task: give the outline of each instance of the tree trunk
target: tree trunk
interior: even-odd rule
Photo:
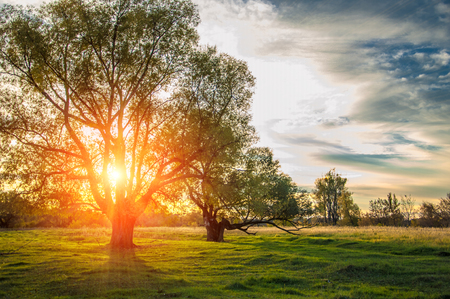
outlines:
[[[205,227],[207,231],[207,241],[223,242],[223,232],[222,235],[222,239],[219,238],[220,232],[220,226],[216,219],[211,218],[207,216],[205,218],[204,216],[204,221]]]
[[[332,220],[331,219],[331,203],[329,200],[327,203],[327,221],[326,219],[327,224],[331,224]]]
[[[128,249],[137,247],[133,242],[134,225],[135,225],[136,218],[132,216],[128,215],[124,215],[119,212],[116,212],[112,220],[111,219],[112,225],[112,234],[110,244],[111,248],[118,249]]]
[[[337,201],[338,197],[336,192],[335,192],[333,197],[332,208],[332,219],[333,225],[336,225],[338,220],[339,220],[338,213],[338,205]]]
[[[222,219],[220,223],[215,219],[208,217],[204,217],[204,221],[207,232],[207,241],[219,242],[223,242],[224,240],[224,231],[227,226],[229,223],[226,219]]]

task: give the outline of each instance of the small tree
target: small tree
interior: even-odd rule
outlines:
[[[425,202],[423,202],[419,209],[419,214],[420,216],[419,221],[419,225],[425,227],[440,227],[440,219],[438,210],[437,205],[431,203]]]
[[[390,193],[387,195],[387,199],[381,199],[379,198],[375,200],[370,200],[370,214],[369,212],[370,217],[375,224],[380,223],[384,225],[392,225],[396,226],[401,224],[403,217],[400,210],[400,203],[397,198],[395,194]]]
[[[390,223],[396,226],[400,224],[402,219],[402,215],[400,209],[400,203],[397,199],[395,193],[393,196],[390,192],[387,196],[387,199],[383,201],[386,214],[389,219]]]
[[[416,212],[415,206],[415,202],[412,198],[410,194],[409,196],[405,195],[400,200],[400,206],[402,215],[404,220],[406,220],[408,225],[410,225],[411,221],[415,216]]]
[[[445,198],[441,198],[439,204],[439,212],[441,220],[441,225],[444,227],[450,227],[450,193],[447,193],[447,195]]]
[[[342,218],[339,223],[341,225],[345,225],[358,226],[358,222],[360,218],[360,210],[359,206],[355,203],[354,202],[350,192],[344,192],[346,193],[342,194],[339,200],[340,211],[339,212],[341,218]]]
[[[375,200],[370,200],[369,204],[369,208],[370,212],[366,215],[371,219],[372,224],[376,225],[379,224],[387,225],[387,216],[386,211],[384,207],[383,200],[379,198]]]
[[[337,222],[340,218],[340,205],[341,197],[348,197],[349,195],[348,190],[346,186],[347,179],[342,177],[336,173],[335,169],[332,169],[321,178],[316,179],[315,184],[315,189],[314,194],[318,203],[318,209],[323,212],[325,219],[328,224],[336,225]]]
[[[438,227],[450,227],[450,194],[449,192],[445,198],[441,198],[438,204],[429,203],[425,202],[421,205],[419,210],[420,216],[419,223],[421,226]]]

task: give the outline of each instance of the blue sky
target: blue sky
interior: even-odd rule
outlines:
[[[423,201],[436,201],[450,190],[450,1],[422,0],[357,0],[193,0],[198,6],[202,22],[198,28],[202,44],[216,45],[219,50],[246,61],[257,82],[253,103],[253,123],[261,136],[259,145],[271,147],[282,165],[283,171],[291,175],[297,184],[309,189],[313,187],[314,180],[333,168],[349,179],[348,185],[356,203],[363,209],[368,209],[368,200],[385,197],[389,191],[401,195],[411,195],[419,205]],[[39,4],[40,0],[0,0],[0,3]]]
[[[435,201],[450,191],[450,12],[450,1],[390,1],[252,0],[193,0],[198,5],[202,21],[199,28],[202,43],[217,45],[218,49],[247,61],[258,82],[253,104],[253,122],[261,136],[260,145],[270,146],[281,163],[284,171],[291,175],[300,186],[312,188],[315,180],[332,168],[350,179],[348,185],[356,202],[364,209],[368,209],[368,201],[392,192],[398,195],[412,195],[419,205],[422,201]]]

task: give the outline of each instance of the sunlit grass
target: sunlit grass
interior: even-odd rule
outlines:
[[[107,246],[111,231],[107,229],[0,230],[0,298],[219,298],[299,298],[306,297],[329,298],[443,298],[450,295],[450,256],[449,229],[382,228],[339,228],[318,227],[301,231],[301,236],[288,235],[272,228],[258,228],[257,236],[248,236],[238,231],[226,232],[226,243],[207,243],[204,228],[135,228],[135,241],[139,249],[121,252],[111,252]]]

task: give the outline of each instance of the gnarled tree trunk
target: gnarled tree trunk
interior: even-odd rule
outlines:
[[[204,221],[207,232],[207,241],[222,242],[224,241],[224,230],[230,228],[230,223],[228,220],[224,219],[223,218],[221,222],[217,222],[215,218],[206,216],[204,216]]]
[[[133,242],[134,227],[136,220],[136,216],[127,215],[120,212],[115,212],[113,218],[111,219],[112,227],[112,232],[110,244],[111,247],[117,249],[128,249],[137,247]]]

